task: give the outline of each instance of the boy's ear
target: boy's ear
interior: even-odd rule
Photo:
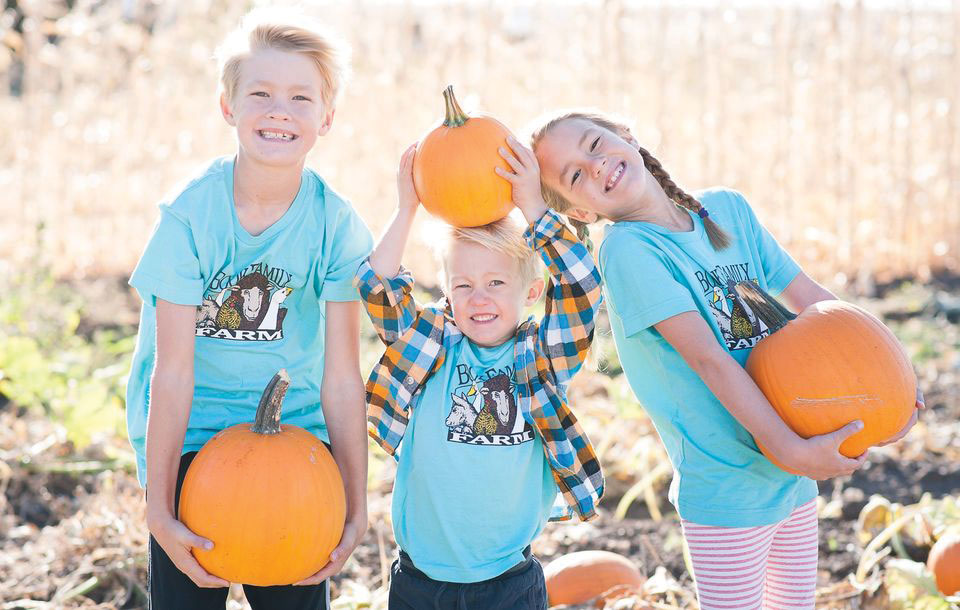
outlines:
[[[527,296],[525,302],[525,306],[531,306],[538,301],[545,288],[545,280],[541,277],[539,277],[532,281],[529,286]]]
[[[222,114],[225,120],[228,124],[232,126],[236,126],[234,117],[229,102],[227,101],[225,93],[221,93],[220,98],[220,106]]]
[[[325,113],[324,118],[320,126],[318,133],[319,136],[323,136],[330,131],[336,110],[335,108],[334,108]]]
[[[591,224],[597,221],[599,217],[597,213],[580,208],[570,208],[563,213],[568,216],[581,222]]]

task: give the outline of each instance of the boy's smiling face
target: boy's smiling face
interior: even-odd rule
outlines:
[[[237,131],[240,153],[250,161],[270,166],[301,165],[318,138],[329,130],[334,114],[333,110],[326,110],[322,101],[322,80],[319,70],[311,58],[303,54],[272,49],[262,49],[251,53],[242,63],[238,83],[232,100],[221,99],[221,106],[224,117]]]
[[[526,282],[521,275],[518,262],[507,254],[493,250],[473,242],[456,240],[450,246],[446,264],[446,293],[452,308],[455,322],[464,335],[480,346],[489,347],[500,345],[515,335],[517,326],[525,307],[534,304],[545,286],[541,277]]]

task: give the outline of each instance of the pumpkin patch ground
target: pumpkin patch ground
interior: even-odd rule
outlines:
[[[136,482],[126,441],[118,437],[97,438],[80,449],[65,428],[37,410],[0,395],[0,604],[4,608],[53,607],[145,608],[147,534],[142,493]],[[930,524],[960,520],[960,509],[929,509],[950,496],[960,503],[960,324],[955,315],[938,309],[938,297],[960,287],[960,279],[951,284],[901,288],[874,299],[857,299],[892,328],[914,358],[927,405],[915,430],[898,445],[873,450],[867,464],[851,477],[821,483],[819,608],[896,608],[904,595],[929,595],[896,575],[924,567],[932,542],[908,527],[880,549],[891,554],[868,564],[859,590],[848,583],[865,561],[865,548],[884,525],[928,496],[926,512]],[[676,516],[665,499],[670,469],[664,470],[660,446],[645,416],[629,395],[608,337],[595,350],[603,372],[589,371],[578,376],[571,389],[572,401],[596,444],[601,447],[608,485],[599,520],[584,524],[550,523],[533,548],[544,564],[568,553],[583,550],[607,550],[628,558],[646,579],[641,598],[659,608],[693,608],[693,584],[686,570]],[[334,609],[357,608],[369,601],[382,609],[380,588],[395,551],[389,524],[392,466],[377,449],[371,449],[370,530],[341,574],[333,579]],[[88,282],[88,290],[98,289],[84,312],[80,333],[90,337],[107,328],[122,335],[133,329],[116,322],[127,318],[104,312],[135,311],[133,299],[111,302],[96,295],[122,291]],[[858,525],[858,518],[876,493],[890,505]],[[239,588],[230,593],[234,608],[245,608]],[[632,606],[620,599],[617,608],[643,608],[639,596]],[[364,350],[378,349],[372,335],[364,338]],[[652,482],[648,489],[636,486],[645,475]],[[28,600],[56,600],[39,606]],[[591,603],[569,608],[594,608]]]

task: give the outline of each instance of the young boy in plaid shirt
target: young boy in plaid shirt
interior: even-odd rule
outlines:
[[[412,180],[413,145],[402,156],[398,175],[399,207],[378,245],[357,272],[356,282],[368,312],[387,350],[367,382],[369,434],[399,461],[392,503],[393,525],[400,552],[392,571],[389,600],[391,610],[424,607],[547,609],[543,569],[530,552],[530,544],[550,518],[592,518],[604,486],[595,451],[567,405],[565,386],[581,366],[593,337],[595,316],[600,300],[600,276],[587,249],[553,211],[548,210],[540,193],[539,170],[532,151],[510,138],[511,151],[500,149],[513,171],[496,170],[512,184],[513,200],[530,225],[525,231],[509,217],[482,227],[452,230],[441,256],[445,301],[422,307],[412,299],[413,276],[399,264],[419,204]],[[543,319],[520,320],[525,307],[536,303],[545,287],[535,254],[548,265],[550,276]]]

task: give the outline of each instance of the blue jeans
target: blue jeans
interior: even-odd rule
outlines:
[[[393,562],[389,592],[389,610],[548,610],[545,581],[541,563],[530,554],[518,565],[491,579],[474,583],[455,583],[432,580],[413,565],[406,553],[400,550],[400,558]]]

